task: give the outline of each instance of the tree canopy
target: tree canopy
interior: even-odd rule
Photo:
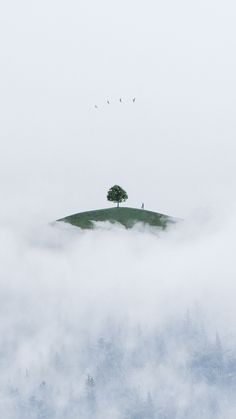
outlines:
[[[119,185],[114,185],[114,186],[110,188],[107,194],[107,200],[109,201],[116,202],[118,207],[121,202],[125,202],[128,198],[128,196],[125,190],[120,187]]]

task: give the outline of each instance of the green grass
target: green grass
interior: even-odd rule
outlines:
[[[161,214],[154,212],[141,209],[129,208],[125,207],[113,208],[104,209],[82,212],[83,213],[74,214],[58,220],[56,221],[61,221],[66,222],[83,229],[90,229],[94,228],[94,221],[108,221],[112,223],[119,223],[127,228],[131,228],[138,222],[139,222],[164,229],[166,228],[168,224],[175,222],[174,218]]]

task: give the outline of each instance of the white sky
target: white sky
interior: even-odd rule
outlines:
[[[171,0],[167,2],[134,0],[68,1],[43,0],[39,2],[9,0],[0,6],[1,65],[0,128],[1,137],[0,162],[2,213],[18,212],[48,220],[82,210],[107,206],[106,189],[116,182],[126,189],[129,195],[128,206],[138,206],[145,201],[146,208],[179,216],[186,217],[198,208],[229,207],[234,201],[235,181],[236,87],[235,83],[236,67],[235,47],[236,39],[236,7],[233,1],[202,0],[195,2]],[[124,104],[118,104],[118,97],[123,97]],[[138,97],[134,106],[131,102],[133,96]],[[112,105],[105,105],[108,97]],[[94,110],[94,104],[100,107]]]

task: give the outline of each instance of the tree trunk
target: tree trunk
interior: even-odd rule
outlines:
[[[117,207],[119,207],[119,202],[117,202]]]

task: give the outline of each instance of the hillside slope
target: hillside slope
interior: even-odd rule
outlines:
[[[154,212],[141,209],[130,208],[126,207],[112,208],[88,211],[71,215],[58,220],[56,221],[61,221],[66,222],[83,229],[92,229],[94,226],[94,222],[99,221],[108,221],[112,223],[119,223],[127,228],[131,228],[138,222],[139,222],[164,229],[166,228],[168,224],[176,222],[174,218],[161,214]]]

